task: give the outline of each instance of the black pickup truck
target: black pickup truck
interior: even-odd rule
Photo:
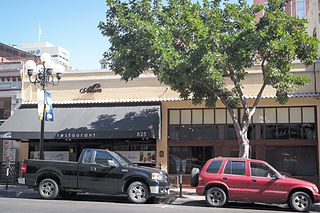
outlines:
[[[138,166],[132,163],[118,153],[105,150],[93,149],[84,149],[79,158],[78,162],[62,161],[32,160],[25,160],[21,167],[21,176],[18,180],[20,184],[24,184],[30,187],[38,190],[41,197],[47,199],[54,199],[59,196],[66,198],[70,197],[79,192],[101,193],[105,194],[114,195],[127,194],[128,199],[132,202],[137,203],[144,203],[149,199],[159,196],[166,196],[169,192],[169,186],[168,175],[164,172],[156,168]]]

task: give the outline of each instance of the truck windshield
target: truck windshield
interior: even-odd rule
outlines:
[[[112,153],[112,154],[117,161],[122,165],[132,165],[133,163],[126,158],[120,154],[115,152]]]

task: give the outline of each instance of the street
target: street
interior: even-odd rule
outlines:
[[[174,202],[171,204],[160,203],[152,204],[131,204],[123,197],[112,198],[107,196],[78,195],[72,200],[46,200],[38,198],[36,194],[29,194],[21,196],[20,198],[14,198],[4,197],[0,198],[0,213],[22,213],[20,212],[29,213],[39,212],[54,213],[63,213],[61,212],[76,213],[99,212],[104,212],[121,213],[125,212],[136,213],[163,213],[164,211],[167,213],[175,212],[192,213],[199,211],[202,213],[212,213],[216,212],[223,213],[235,212],[244,213],[283,212],[291,212],[291,210],[286,207],[271,206],[265,205],[232,203],[223,208],[212,208],[207,206],[205,201],[201,199],[195,200],[189,199],[183,200],[186,202]],[[312,210],[314,212],[320,212],[319,206],[314,206]]]

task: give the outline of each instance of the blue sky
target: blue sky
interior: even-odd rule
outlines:
[[[75,69],[83,70],[86,69],[99,69],[100,65],[98,60],[102,59],[103,52],[109,48],[108,38],[102,36],[97,26],[100,20],[105,20],[106,5],[104,0],[0,0],[0,17],[1,23],[0,42],[10,45],[17,45],[19,48],[22,43],[34,42],[38,42],[38,28],[40,23],[42,31],[41,41],[47,41],[57,46],[60,46],[68,50],[70,54],[70,65]]]
[[[97,26],[100,20],[105,20],[106,5],[104,0],[0,0],[0,17],[1,23],[0,42],[7,44],[16,44],[19,48],[22,43],[38,41],[38,26],[40,22],[42,32],[41,41],[47,41],[55,45],[60,46],[66,49],[70,52],[70,58],[71,66],[75,69],[99,69],[99,61],[102,57],[103,52],[109,47],[108,39],[102,36]]]

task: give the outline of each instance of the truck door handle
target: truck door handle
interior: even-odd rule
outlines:
[[[96,171],[96,167],[90,167],[90,171]]]
[[[224,180],[225,180],[229,179],[226,177],[221,178]]]
[[[251,181],[256,183],[257,181],[255,179],[251,179],[253,180]]]

